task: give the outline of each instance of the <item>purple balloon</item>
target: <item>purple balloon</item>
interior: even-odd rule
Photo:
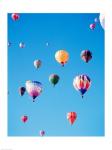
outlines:
[[[90,29],[94,30],[96,26],[93,22],[91,25],[90,23]]]
[[[45,131],[44,130],[40,130],[40,136],[44,136],[45,135]]]

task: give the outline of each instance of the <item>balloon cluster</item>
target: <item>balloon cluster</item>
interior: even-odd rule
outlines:
[[[19,87],[19,92],[20,96],[23,96],[25,93],[26,92],[32,97],[33,103],[37,97],[41,94],[43,90],[43,86],[41,82],[37,81],[28,80],[27,82],[26,80],[25,86]],[[90,87],[91,85],[91,80],[89,76],[85,74],[82,74],[75,76],[73,80],[73,86],[76,90],[80,92],[82,97],[82,99],[84,95]],[[60,65],[64,67],[67,62],[68,62],[69,58],[69,54],[66,50],[62,49],[57,51],[56,51],[55,55],[55,59]],[[80,56],[82,60],[86,63],[88,63],[92,58],[92,52],[90,50],[86,49],[87,50],[82,50]],[[96,25],[99,21],[100,20],[101,25],[104,29],[104,16],[102,15],[100,15],[100,19],[96,18],[94,19],[94,23],[90,24],[90,29],[93,30],[95,29]],[[49,82],[54,86],[58,83],[60,79],[59,75],[58,75],[54,73],[49,76]],[[68,112],[67,114],[67,118],[71,125],[74,123],[77,118],[77,113],[75,112]],[[42,65],[42,61],[39,59],[35,59],[33,63],[34,67],[38,70]],[[15,13],[11,15],[11,16],[14,21],[16,21],[20,18],[19,14]],[[29,116],[25,115],[21,117],[21,121],[25,123],[28,121],[28,117]],[[24,48],[25,47],[25,43],[24,42],[20,42],[19,46],[20,48]],[[45,135],[45,131],[44,130],[40,130],[39,134],[41,135],[39,136],[43,136]],[[11,46],[11,44],[12,43],[8,42],[8,46]],[[49,46],[49,44],[47,41],[46,46]]]

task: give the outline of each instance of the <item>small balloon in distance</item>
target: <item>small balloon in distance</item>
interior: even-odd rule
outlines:
[[[45,135],[45,131],[44,130],[40,130],[39,133],[40,136],[44,136]]]
[[[92,58],[92,52],[89,50],[83,50],[81,53],[81,57],[84,62],[88,63]]]
[[[20,48],[24,48],[25,47],[25,43],[24,42],[20,42],[19,45]]]
[[[25,115],[21,117],[21,121],[24,123],[26,123],[28,120],[28,116]]]
[[[12,13],[11,18],[15,21],[17,21],[20,17],[21,16],[17,13]]]
[[[37,70],[38,69],[41,67],[42,63],[42,61],[40,60],[35,60],[34,62],[34,66]]]
[[[68,112],[67,114],[67,118],[70,124],[73,125],[77,118],[77,113],[75,112]]]
[[[56,74],[52,74],[49,76],[49,80],[51,84],[53,84],[54,87],[59,81],[60,77]]]
[[[91,30],[94,30],[96,26],[96,24],[95,23],[91,23],[93,24],[89,24],[91,25],[89,26]]]
[[[19,87],[19,95],[22,96],[25,94],[26,90],[26,88],[24,87]]]

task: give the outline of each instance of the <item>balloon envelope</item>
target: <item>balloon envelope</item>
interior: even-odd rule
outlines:
[[[80,92],[82,96],[83,98],[83,96],[88,89],[90,88],[91,82],[90,78],[86,75],[79,75],[75,77],[73,81],[73,85],[76,90],[80,91]]]
[[[21,119],[23,123],[27,122],[28,120],[28,116],[22,116]]]
[[[67,118],[70,124],[72,125],[75,121],[77,117],[77,113],[75,112],[70,112],[68,113],[67,114]]]
[[[93,22],[93,24],[90,24],[90,29],[93,30],[94,30],[96,26]]]
[[[45,135],[45,131],[44,130],[40,130],[39,134],[41,135],[39,136],[44,136]]]
[[[28,93],[33,99],[34,102],[34,99],[40,95],[42,91],[42,84],[40,82],[36,81],[33,81],[30,80],[26,81],[26,90]]]
[[[58,82],[60,78],[59,77],[59,76],[55,74],[51,74],[49,77],[49,81],[55,86]]]
[[[15,21],[17,21],[19,18],[20,17],[19,14],[15,13],[14,12],[11,16],[11,18]]]
[[[98,18],[95,18],[94,21],[95,23],[99,22]]]
[[[81,56],[82,60],[86,62],[87,64],[89,60],[90,61],[92,59],[92,55],[91,51],[87,50],[83,50],[81,53]]]
[[[25,87],[21,87],[20,86],[19,91],[20,96],[23,96],[26,90],[26,88]]]
[[[22,42],[20,42],[19,45],[20,48],[24,48],[25,46],[26,45]]]
[[[59,63],[63,66],[64,66],[65,62],[66,64],[69,58],[69,55],[67,51],[63,50],[60,50],[55,53],[55,58],[58,63]]]
[[[37,70],[42,64],[41,60],[35,60],[34,62],[34,66]]]

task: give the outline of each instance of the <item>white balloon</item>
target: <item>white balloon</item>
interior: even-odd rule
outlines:
[[[100,13],[99,19],[100,21],[100,23],[103,29],[105,29],[105,18],[104,14]]]
[[[25,46],[26,45],[22,42],[20,42],[19,45],[20,48],[24,48]]]

